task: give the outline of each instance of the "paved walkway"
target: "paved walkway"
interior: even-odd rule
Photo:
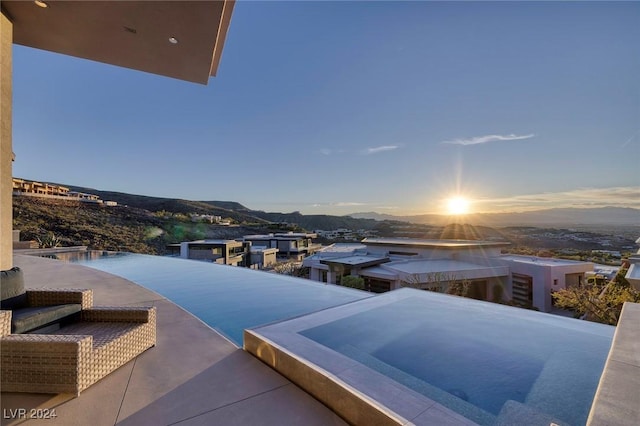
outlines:
[[[2,425],[121,425],[346,425],[344,421],[315,399],[246,352],[240,349],[192,315],[163,297],[122,278],[82,266],[49,259],[16,254],[14,264],[24,270],[26,288],[88,288],[94,290],[94,306],[156,306],[158,310],[158,326],[157,345],[83,392],[78,398],[68,395],[1,393]],[[17,418],[17,408],[32,409],[55,409],[56,418],[47,420],[27,420]]]

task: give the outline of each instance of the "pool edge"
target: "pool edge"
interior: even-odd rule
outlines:
[[[592,426],[604,424],[626,425],[630,426],[640,424],[640,395],[637,391],[640,387],[640,337],[640,328],[636,325],[640,324],[640,304],[625,302],[615,332],[611,346],[591,407],[587,421],[587,426]],[[624,416],[619,416],[620,412],[624,412]],[[616,419],[615,423],[611,419]]]
[[[296,355],[253,330],[244,330],[244,349],[314,397],[351,424],[400,425],[411,424],[408,420],[349,385],[336,376],[314,364]]]

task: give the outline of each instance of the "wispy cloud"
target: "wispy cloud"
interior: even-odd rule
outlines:
[[[640,186],[631,186],[629,187],[591,188],[583,188],[561,192],[546,193],[522,195],[510,197],[490,199],[480,199],[475,201],[479,210],[521,211],[558,207],[603,207],[607,206],[640,208]]]
[[[364,153],[367,155],[376,154],[382,152],[395,150],[399,148],[399,146],[397,145],[382,145],[384,146],[373,147],[367,148]]]
[[[357,202],[330,202],[328,203],[316,203],[311,206],[314,207],[348,207],[363,206],[367,205],[367,203]]]
[[[358,153],[362,155],[370,155],[379,153],[387,151],[392,151],[400,148],[400,145],[382,145],[384,146],[370,147],[362,150],[356,151],[358,150],[333,149],[329,148],[322,148],[316,151],[322,155],[329,156],[337,154],[350,153]]]
[[[356,202],[338,202],[334,203],[331,203],[332,206],[339,207],[347,207],[358,206],[362,206],[366,205],[366,203]]]
[[[630,144],[632,140],[636,138],[639,134],[640,136],[640,130],[638,130],[628,139],[623,143],[621,147],[623,148]]]
[[[528,139],[534,137],[535,134],[520,135],[512,134],[506,135],[492,135],[478,136],[465,139],[458,139],[445,141],[441,142],[442,144],[467,145],[473,145],[499,141],[508,141]]]
[[[328,156],[336,154],[340,154],[346,152],[344,149],[336,149],[326,148],[322,148],[315,152],[318,152],[323,155]]]

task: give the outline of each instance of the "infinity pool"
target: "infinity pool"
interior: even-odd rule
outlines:
[[[123,277],[155,291],[182,306],[241,347],[244,330],[270,324],[274,327],[298,327],[293,333],[308,342],[312,342],[377,372],[479,424],[488,425],[505,422],[505,411],[516,409],[522,419],[531,414],[530,424],[539,424],[538,413],[568,425],[585,424],[614,333],[614,327],[545,314],[501,305],[411,289],[402,289],[376,296],[357,290],[243,268],[182,259],[124,253],[89,252],[48,256],[78,263]],[[322,318],[315,326],[313,317]]]
[[[64,253],[48,256],[77,263],[120,276],[159,293],[189,311],[241,347],[243,329],[262,325],[370,297],[369,293],[342,287],[328,285],[308,280],[243,268],[176,258],[126,253],[91,252],[81,253]]]

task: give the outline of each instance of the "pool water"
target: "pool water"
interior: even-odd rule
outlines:
[[[567,423],[577,425],[585,424],[614,333],[614,327],[458,297],[404,288],[393,292],[406,292],[406,298],[300,332],[304,336],[345,355],[464,415],[480,424],[493,424],[506,402],[515,401]]]
[[[242,347],[243,330],[281,320],[290,318],[370,297],[370,293],[342,287],[328,285],[308,280],[243,268],[185,259],[126,253],[100,252],[72,253],[55,254],[55,258],[81,264],[125,278],[163,295],[175,303],[183,307],[238,345]]]

